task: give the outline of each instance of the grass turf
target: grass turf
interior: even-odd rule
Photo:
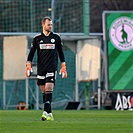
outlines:
[[[24,111],[16,110],[1,110],[0,113],[0,133],[133,133],[133,112],[131,111],[118,111],[92,110],[81,110],[77,111],[73,110],[61,110],[63,111],[55,110],[53,112],[55,121],[41,121],[40,118],[42,111],[30,110],[22,110]]]

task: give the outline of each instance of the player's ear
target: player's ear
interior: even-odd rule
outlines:
[[[45,23],[45,22],[42,21],[42,27],[44,27]]]
[[[44,24],[42,21],[42,28]]]

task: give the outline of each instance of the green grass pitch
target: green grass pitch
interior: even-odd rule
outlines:
[[[0,133],[133,133],[133,111],[118,111],[112,110],[108,111],[102,110],[81,110],[77,111],[73,110],[54,110],[53,112],[55,121],[41,121],[40,118],[42,111],[38,110],[22,110],[24,111],[18,110],[1,110],[0,113]]]

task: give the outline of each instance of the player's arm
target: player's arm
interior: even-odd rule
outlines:
[[[30,51],[27,58],[26,69],[26,75],[28,78],[31,74],[32,70],[32,62],[35,52],[37,48],[37,46],[35,38],[34,38],[32,43],[31,46]]]
[[[62,49],[62,45],[60,37],[59,36],[58,43],[58,47],[57,48],[60,60],[61,61],[61,65],[60,74],[62,74],[62,78],[67,78],[67,75],[66,66],[64,54]]]

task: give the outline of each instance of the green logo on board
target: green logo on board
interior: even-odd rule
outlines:
[[[115,47],[121,51],[128,51],[133,49],[133,20],[131,18],[125,17],[121,17],[116,19],[115,19],[111,25],[109,33],[110,40],[114,46]]]

